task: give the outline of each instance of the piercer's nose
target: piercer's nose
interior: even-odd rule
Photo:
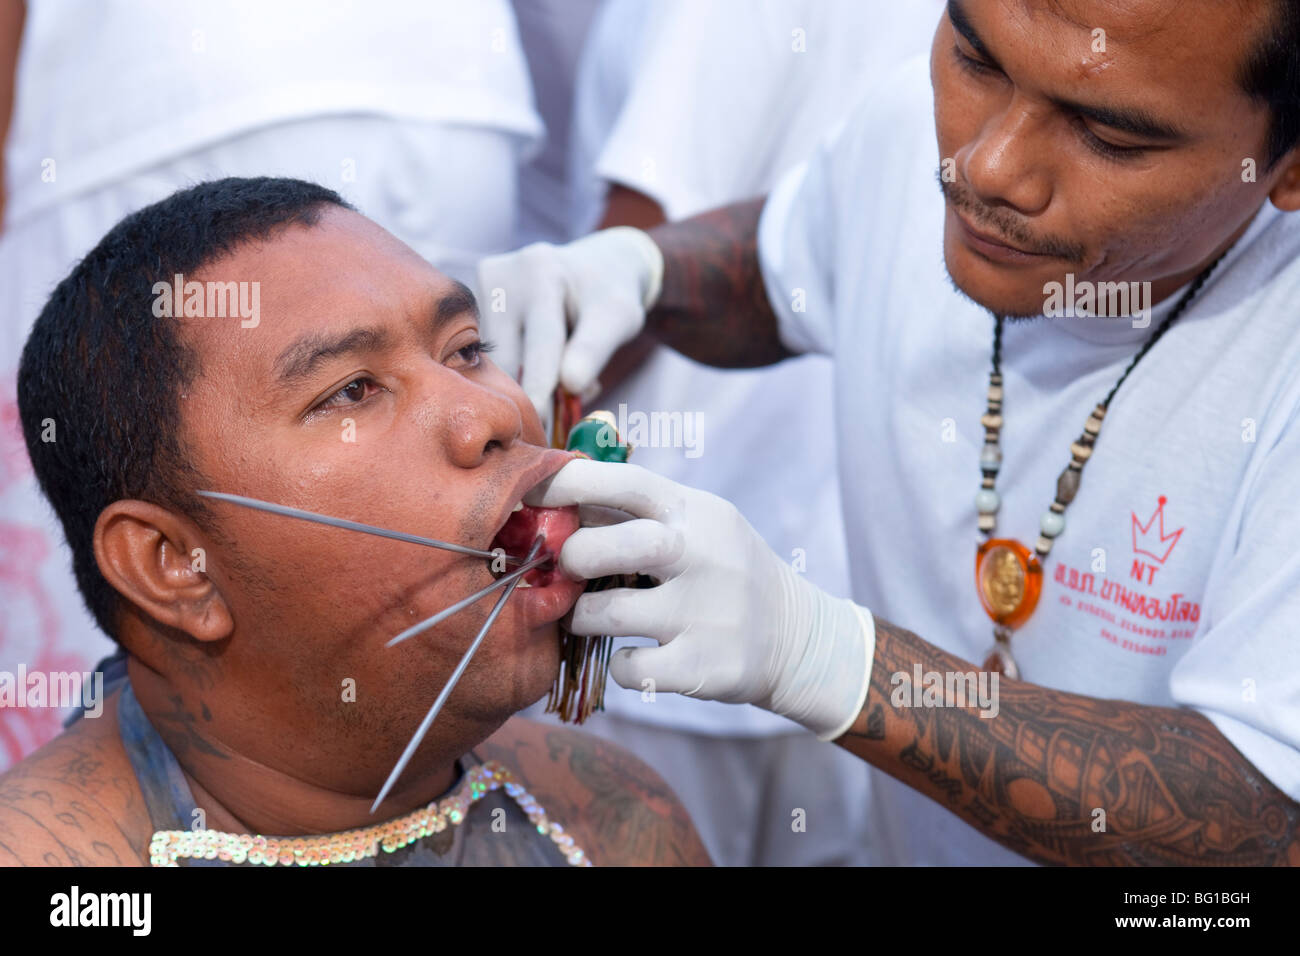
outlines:
[[[1047,206],[1051,196],[1051,178],[1044,158],[1051,153],[1050,144],[1040,142],[1039,137],[1045,134],[1039,117],[1019,96],[1013,95],[999,112],[989,117],[976,137],[958,155],[959,166],[966,182],[984,204],[990,207],[1007,206],[1024,215],[1034,215]]]
[[[477,468],[495,451],[507,449],[523,437],[523,422],[518,405],[505,394],[475,383],[462,375],[447,376],[452,380],[439,398],[443,416],[442,425],[448,456],[455,465],[465,468]]]

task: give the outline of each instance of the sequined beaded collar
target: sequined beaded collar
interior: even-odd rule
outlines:
[[[155,831],[150,844],[150,864],[156,867],[177,867],[179,858],[229,861],[233,864],[316,866],[351,862],[377,856],[381,849],[389,854],[422,838],[460,824],[471,806],[491,791],[501,788],[518,804],[541,835],[549,837],[572,866],[592,866],[591,861],[559,823],[550,821],[544,810],[499,761],[489,761],[468,770],[455,790],[449,795],[407,815],[374,826],[336,833],[302,837],[272,837],[205,830]]]

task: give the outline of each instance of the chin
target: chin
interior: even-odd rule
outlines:
[[[532,704],[549,692],[558,673],[560,661],[560,636],[558,623],[552,622],[531,629],[523,626],[512,628],[510,635],[500,635],[506,638],[500,645],[502,675],[509,673],[514,675],[509,695],[513,713]]]
[[[1045,283],[1058,280],[1062,277],[1045,269],[1032,272],[1017,270],[1010,274],[1000,266],[983,259],[967,248],[957,238],[945,236],[944,251],[945,265],[951,282],[958,292],[979,306],[993,313],[1011,318],[1031,318],[1041,316],[1046,300]]]

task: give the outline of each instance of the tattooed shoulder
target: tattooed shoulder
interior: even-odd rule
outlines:
[[[712,865],[691,820],[673,791],[654,770],[628,751],[581,730],[545,724],[514,717],[474,751],[485,759],[496,759],[508,767],[556,820],[561,821],[598,865]]]
[[[109,706],[98,719],[83,719],[0,776],[0,866],[140,866],[147,861],[141,857],[149,841],[148,820],[135,778],[116,732],[116,706]]]

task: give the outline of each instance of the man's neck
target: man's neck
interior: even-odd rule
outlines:
[[[373,815],[369,811],[375,795],[345,792],[263,762],[226,744],[205,720],[186,706],[183,694],[163,676],[131,656],[128,666],[129,679],[140,706],[175,757],[190,787],[196,806],[204,812],[203,827],[209,830],[278,836],[290,836],[329,833],[376,825],[417,809],[444,795],[457,781],[456,754],[449,753],[407,768],[402,780]]]

